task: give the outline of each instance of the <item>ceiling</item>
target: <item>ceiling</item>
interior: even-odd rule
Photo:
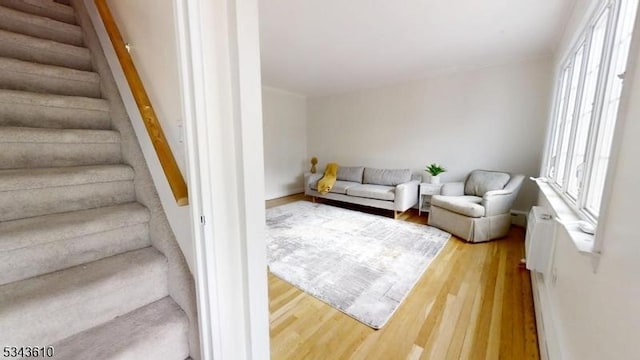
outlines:
[[[567,21],[575,0],[405,0],[401,1],[381,0],[259,0],[260,12],[260,31],[263,84],[311,96],[318,96],[395,83],[440,73],[498,64],[552,54]]]

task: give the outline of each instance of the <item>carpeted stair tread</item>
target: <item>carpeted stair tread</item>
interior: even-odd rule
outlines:
[[[45,167],[79,166],[97,164],[116,164],[121,162],[120,136],[118,132],[109,130],[73,129],[57,129],[14,127],[0,127],[0,169]]]
[[[92,166],[28,169],[9,169],[0,171],[0,203],[4,204],[0,209],[0,221],[7,221],[39,216],[90,209],[127,203],[135,201],[135,191],[133,182],[134,172],[128,165],[114,165],[112,166]]]
[[[183,360],[189,356],[187,337],[188,319],[180,307],[168,296],[160,300],[117,318],[111,321],[68,338],[54,344],[56,357],[68,360],[100,359],[104,360],[119,359],[152,359]]]
[[[4,57],[0,57],[0,88],[35,92],[62,95],[91,97],[92,98],[99,98],[101,94],[100,87],[100,79],[98,73],[51,65],[41,64]]]
[[[88,110],[104,112],[109,112],[109,105],[107,101],[103,99],[99,99],[75,96],[67,96],[20,91],[5,89],[0,89],[0,102],[7,103],[12,103],[27,104],[52,108],[63,108],[75,111],[82,110]]]
[[[9,8],[4,6],[0,6],[0,28],[6,30],[44,39],[52,40],[76,46],[84,46],[82,29],[78,26],[55,20],[45,17],[31,14]]]
[[[39,0],[0,0],[0,5],[3,6],[27,13],[46,17],[71,24],[75,24],[75,15],[72,7],[51,1]]]
[[[51,108],[58,108],[69,109],[74,111],[83,110],[90,110],[104,112],[109,112],[109,101],[102,99],[97,99],[79,96],[67,96],[51,94],[43,94],[25,91],[21,91],[6,89],[0,89],[0,102],[7,103],[15,103],[46,107]]]
[[[5,344],[50,344],[96,326],[163,298],[168,295],[167,275],[167,262],[165,257],[155,249],[148,247],[48,274],[0,286],[0,329],[11,330],[2,332],[2,339]]]
[[[10,251],[65,239],[79,237],[123,227],[128,227],[139,224],[143,224],[149,221],[149,210],[139,203],[135,202],[120,205],[35,217],[4,222],[0,223],[0,232],[3,236],[0,240],[0,252]]]
[[[0,26],[0,56],[24,60],[38,63],[54,65],[83,70],[93,70],[89,48],[70,45],[55,41],[35,37],[10,31],[2,30]]]
[[[129,203],[121,205],[8,221],[0,223],[0,270],[0,285],[44,274],[97,260],[122,253],[150,246],[148,221],[150,217],[147,209],[138,203]]]
[[[117,131],[107,130],[75,129],[53,129],[39,128],[17,127],[0,127],[0,143],[65,143],[69,144],[74,143],[89,144],[112,143],[118,143],[121,137]]]
[[[6,191],[27,190],[66,186],[80,185],[98,183],[124,181],[131,181],[134,177],[134,171],[130,166],[122,164],[116,164],[112,165],[94,165],[71,167],[43,168],[9,169],[0,170],[0,192]]]
[[[111,125],[109,105],[106,100],[85,97],[54,95],[4,89],[0,89],[0,126],[33,127],[79,129],[109,129]]]

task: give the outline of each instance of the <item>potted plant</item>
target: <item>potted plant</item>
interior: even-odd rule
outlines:
[[[438,184],[440,183],[440,179],[439,175],[444,172],[446,172],[445,168],[435,163],[433,163],[426,167],[426,172],[430,174],[430,183],[433,184]]]

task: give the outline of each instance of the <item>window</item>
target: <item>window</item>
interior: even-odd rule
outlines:
[[[595,222],[598,217],[616,121],[619,103],[629,50],[638,0],[614,0],[599,9],[574,47],[565,60],[558,79],[551,136],[547,152],[546,175],[553,187],[573,206],[588,219]]]

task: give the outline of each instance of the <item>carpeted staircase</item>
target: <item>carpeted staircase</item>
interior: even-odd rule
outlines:
[[[150,210],[137,201],[135,169],[125,163],[120,132],[113,130],[109,102],[102,98],[101,78],[94,70],[92,54],[86,46],[83,29],[78,24],[72,6],[46,0],[0,0],[0,346],[55,346],[56,359],[184,359],[190,356],[189,332],[190,320],[182,309],[169,295],[169,261],[153,244],[150,232]]]

